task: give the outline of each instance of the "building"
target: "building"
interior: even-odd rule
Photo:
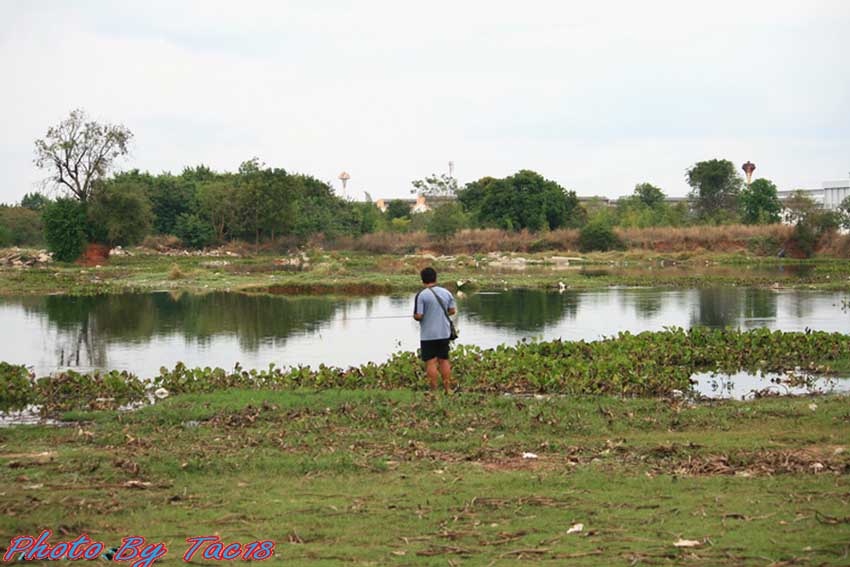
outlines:
[[[837,210],[843,201],[850,196],[850,179],[842,180],[824,181],[821,188],[817,189],[801,189],[799,191],[807,195],[824,208],[828,210]],[[778,193],[780,200],[785,200],[798,191],[779,191]]]
[[[423,195],[419,195],[414,199],[400,199],[382,198],[375,201],[376,207],[383,212],[387,211],[389,201],[400,201],[408,205],[411,213],[422,213],[430,211],[434,208],[446,203],[455,201],[457,199],[453,196],[449,196],[431,197],[427,198]]]

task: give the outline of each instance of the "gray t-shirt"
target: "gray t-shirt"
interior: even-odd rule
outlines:
[[[414,313],[424,315],[420,322],[420,337],[421,341],[448,339],[451,333],[450,326],[443,309],[434,294],[427,287],[416,293]],[[449,291],[438,286],[431,287],[438,296],[447,309],[456,308],[455,299]]]

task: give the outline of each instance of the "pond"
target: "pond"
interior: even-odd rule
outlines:
[[[0,360],[30,366],[40,375],[66,368],[128,370],[146,378],[157,374],[160,366],[173,367],[179,360],[190,366],[232,367],[237,362],[248,368],[276,365],[351,365],[386,360],[393,351],[418,348],[418,324],[412,320],[412,294],[360,297],[250,295],[238,293],[188,294],[152,293],[83,297],[54,296],[0,298]],[[786,330],[814,329],[850,333],[850,314],[844,309],[847,293],[725,287],[702,289],[612,288],[602,290],[553,292],[531,290],[473,293],[459,300],[460,342],[487,347],[534,338],[595,339],[625,331],[660,330],[668,326],[759,327]]]

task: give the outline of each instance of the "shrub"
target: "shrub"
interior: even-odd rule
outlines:
[[[392,220],[402,218],[410,218],[410,211],[411,207],[409,203],[399,199],[389,200],[385,214],[388,220]]]
[[[781,242],[771,235],[764,236],[755,236],[748,241],[747,246],[748,250],[753,253],[760,256],[771,256],[776,255],[781,248]]]
[[[409,229],[411,222],[411,218],[402,218],[393,218],[390,223],[390,230],[396,232],[405,232]]]
[[[614,232],[612,228],[609,224],[604,222],[595,221],[587,224],[580,230],[579,237],[579,248],[582,252],[599,251],[606,251],[624,248],[623,242]]]
[[[212,244],[215,240],[215,231],[210,223],[195,214],[182,214],[177,217],[175,230],[177,235],[186,247],[201,249]]]
[[[799,222],[794,228],[793,239],[796,243],[798,247],[807,258],[813,256],[819,236],[815,228],[811,223],[805,222]]]
[[[447,240],[466,225],[466,218],[460,206],[452,203],[438,207],[429,221],[427,227],[428,234],[442,241]]]
[[[792,241],[806,257],[811,257],[816,250],[821,239],[835,233],[842,224],[842,213],[838,211],[823,210],[810,196],[801,191],[795,191],[786,201],[786,210],[785,221],[795,223]]]
[[[54,259],[65,262],[71,262],[77,259],[82,253],[85,246],[88,227],[85,206],[78,201],[65,198],[61,198],[50,204],[45,208],[43,218],[46,239],[48,248],[53,254]]]
[[[169,280],[176,280],[185,278],[185,273],[181,269],[176,263],[171,266],[168,277]]]

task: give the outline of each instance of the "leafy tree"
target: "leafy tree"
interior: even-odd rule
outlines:
[[[369,201],[364,203],[352,203],[357,223],[354,227],[357,231],[356,234],[366,234],[378,231],[385,226],[386,221],[380,211]]]
[[[42,211],[50,201],[50,199],[44,195],[38,192],[25,194],[21,201],[21,207],[35,211]]]
[[[197,198],[199,206],[199,214],[208,220],[215,232],[215,237],[218,242],[223,242],[226,235],[236,228],[239,219],[236,199],[237,189],[233,181],[226,179],[221,179],[200,183],[197,189]]]
[[[160,234],[175,234],[177,220],[180,215],[198,213],[197,190],[196,182],[192,176],[187,178],[185,172],[182,176],[161,175],[157,177],[149,188],[148,193],[155,216],[155,231]]]
[[[380,212],[370,203],[356,204],[338,197],[329,184],[307,175],[295,175],[290,177],[295,220],[291,231],[301,239],[320,232],[331,238],[341,234],[360,234],[374,229],[380,217]]]
[[[481,220],[477,218],[488,187],[499,180],[490,176],[486,176],[478,180],[467,183],[464,187],[457,192],[457,198],[466,212],[470,214],[472,222],[478,224]]]
[[[649,183],[644,182],[636,185],[633,194],[637,200],[647,207],[655,209],[664,204],[666,196],[661,189]]]
[[[12,235],[9,229],[5,225],[0,224],[0,247],[7,247],[13,244],[12,239]]]
[[[656,226],[663,226],[667,224],[666,214],[669,208],[663,203],[656,208],[652,208],[645,205],[637,196],[622,197],[617,201],[616,210],[616,225],[624,227],[633,227],[642,228]]]
[[[238,201],[243,232],[253,237],[257,246],[263,233],[267,234],[273,239],[276,234],[288,233],[291,229],[295,204],[296,191],[293,185],[298,184],[282,169],[274,169],[266,168],[255,158],[240,165],[240,182]]]
[[[533,230],[554,229],[567,226],[575,226],[583,222],[584,214],[573,191],[567,191],[555,182],[547,180],[537,173],[529,170],[522,170],[511,176],[503,179],[484,178],[469,184],[458,193],[458,198],[465,208],[475,216],[481,224],[512,230],[528,229]]]
[[[50,180],[58,187],[63,187],[79,201],[86,202],[91,195],[96,182],[105,178],[113,166],[115,160],[127,154],[132,135],[131,131],[122,125],[102,124],[89,120],[85,112],[78,109],[71,112],[69,117],[58,125],[49,128],[44,139],[36,140],[35,145],[36,156],[34,162],[38,168],[50,170],[51,174]]]
[[[153,218],[150,202],[143,185],[138,183],[121,181],[98,185],[92,194],[87,209],[93,240],[111,246],[124,246],[137,244],[149,234]]]
[[[210,222],[193,213],[185,213],[178,216],[175,226],[175,233],[181,240],[185,246],[196,249],[201,249],[211,245],[214,241],[216,236],[215,231]]]
[[[717,222],[727,220],[736,213],[738,206],[738,196],[743,182],[731,161],[714,159],[699,162],[687,171],[687,180],[692,189],[690,197],[693,207],[700,218]]]
[[[796,190],[786,199],[785,203],[784,220],[790,224],[796,224],[805,219],[813,215],[818,208],[818,203],[803,190]]]
[[[207,166],[202,164],[192,167],[185,167],[180,176],[182,178],[187,181],[194,183],[198,183],[209,182],[219,178],[220,175]]]
[[[427,225],[427,232],[432,236],[440,240],[446,240],[452,236],[466,225],[466,218],[460,205],[453,203],[447,203],[438,207],[433,211],[433,215]]]
[[[454,197],[458,190],[458,186],[456,178],[445,174],[434,174],[423,179],[411,181],[414,188],[411,193],[420,195],[431,198],[436,197]]]
[[[612,225],[616,223],[616,217],[608,201],[600,197],[593,197],[583,201],[580,206],[585,213],[588,222],[600,221]],[[637,201],[637,205],[645,210],[645,206]],[[635,202],[635,198],[630,198],[631,202]]]
[[[406,223],[407,230],[411,232],[426,231],[429,224],[434,215],[434,209],[411,215],[409,222]],[[395,219],[391,222],[394,224],[408,219]],[[400,224],[395,226],[401,226]]]
[[[395,199],[387,202],[387,209],[385,212],[387,219],[391,221],[397,218],[410,218],[410,204],[400,199]]]
[[[43,241],[44,236],[43,231],[42,215],[38,212],[24,207],[1,207],[0,212],[0,229],[6,236],[0,245],[29,246],[40,245]]]
[[[794,239],[802,252],[808,257],[813,255],[822,236],[837,230],[842,223],[841,212],[824,209],[806,193],[802,191],[795,191],[785,202],[785,221],[795,224]]]
[[[667,219],[667,225],[676,227],[688,225],[692,219],[690,210],[687,202],[681,201],[668,207],[665,213]]]
[[[45,209],[43,216],[45,236],[49,250],[53,253],[53,257],[59,261],[70,262],[76,260],[82,253],[86,242],[87,222],[85,205],[75,199],[61,198],[49,204]]]
[[[177,217],[181,214],[198,212],[198,205],[196,195],[196,176],[195,171],[188,168],[179,177],[166,173],[155,175],[135,169],[117,174],[106,183],[115,183],[129,182],[143,185],[150,203],[153,214],[153,230],[159,234],[174,234]]]
[[[750,186],[743,189],[740,194],[739,200],[741,205],[743,221],[748,224],[770,224],[779,222],[782,205],[778,197],[777,189],[774,183],[764,178],[760,178],[753,181]]]
[[[843,200],[838,209],[840,216],[841,226],[846,230],[850,230],[850,196],[849,196]]]

